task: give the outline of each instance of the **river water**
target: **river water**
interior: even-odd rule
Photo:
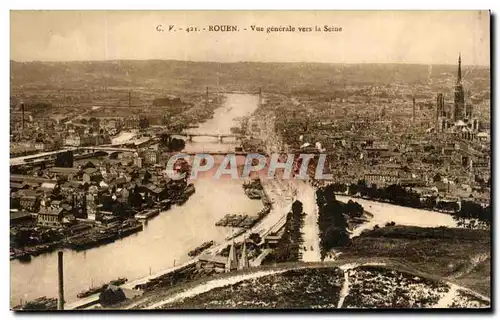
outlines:
[[[216,180],[203,176],[193,181],[196,191],[184,205],[174,207],[147,222],[143,231],[109,244],[81,252],[64,250],[64,269],[65,301],[70,302],[77,300],[76,295],[89,287],[103,284],[120,277],[125,277],[132,281],[190,260],[186,253],[206,241],[213,240],[220,243],[232,231],[227,228],[216,227],[214,223],[228,213],[240,213],[256,214],[262,207],[260,200],[251,200],[246,197],[241,186],[242,181],[227,179]],[[35,256],[28,264],[15,260],[10,261],[11,281],[11,305],[42,296],[57,297],[57,252]],[[215,111],[214,117],[190,132],[201,133],[230,133],[230,128],[238,125],[238,118],[252,113],[258,106],[259,96],[240,94],[227,94],[225,104]],[[216,138],[195,137],[192,142],[187,143],[185,150],[189,152],[204,151],[234,151],[237,142],[229,138],[220,144]]]

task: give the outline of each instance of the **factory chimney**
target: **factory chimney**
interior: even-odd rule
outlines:
[[[207,107],[208,107],[209,99],[209,89],[207,85],[206,90],[205,105]]]
[[[63,253],[62,251],[58,251],[58,295],[59,293],[58,302],[58,310],[64,310],[64,285],[63,278],[64,280],[63,273]]]
[[[131,91],[129,91],[128,94],[128,106],[130,109],[131,105]]]
[[[262,91],[260,87],[259,88],[259,108],[261,106],[262,100]]]
[[[436,131],[439,127],[439,121],[440,117],[442,117],[444,113],[444,97],[443,93],[438,93],[436,101]]]
[[[416,108],[415,110],[416,106],[416,101],[414,97],[413,100],[413,109],[412,118],[414,123],[415,121],[415,116]]]
[[[25,114],[25,107],[23,102],[21,102],[22,119],[22,130],[24,131]]]

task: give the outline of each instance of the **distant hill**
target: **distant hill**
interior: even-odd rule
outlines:
[[[331,64],[309,63],[268,63],[248,62],[228,63],[161,60],[124,60],[122,61],[85,61],[63,62],[22,62],[10,61],[11,73],[10,77],[11,87],[58,89],[90,89],[100,87],[135,88],[201,90],[207,86],[233,90],[257,91],[260,86],[264,90],[285,92],[307,90],[323,91],[335,88],[342,89],[344,85],[357,84],[383,85],[403,81],[407,83],[427,83],[430,75],[434,81],[456,76],[456,65],[436,65],[431,68],[427,65],[395,64]],[[489,87],[490,72],[488,68],[464,66],[465,79],[481,81],[481,86]]]

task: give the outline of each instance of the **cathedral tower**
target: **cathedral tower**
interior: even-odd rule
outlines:
[[[454,106],[453,119],[454,121],[463,120],[465,115],[465,98],[463,86],[462,82],[461,67],[461,55],[459,54],[458,62],[457,81],[454,92]]]

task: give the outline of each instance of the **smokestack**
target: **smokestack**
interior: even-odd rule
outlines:
[[[206,90],[206,95],[205,102],[206,106],[208,106],[209,100],[209,89],[207,85]]]
[[[262,92],[260,86],[259,88],[259,107],[261,105],[262,101]]]
[[[131,91],[129,91],[128,96],[128,106],[130,109],[131,105]]]
[[[58,295],[59,293],[58,302],[58,310],[64,310],[64,287],[63,278],[64,280],[63,273],[63,253],[62,251],[58,251]]]
[[[440,101],[440,94],[438,94],[436,98],[436,113],[435,118],[436,128],[436,132],[438,131],[439,125],[439,119],[440,113],[439,109]]]
[[[444,108],[444,97],[443,93],[438,93],[437,97],[436,106],[436,127],[437,129],[440,125],[439,118],[443,116]]]
[[[415,112],[416,102],[415,98],[413,98],[413,121],[415,121]]]
[[[22,115],[22,130],[24,131],[25,114],[25,110],[24,103],[21,103]]]

